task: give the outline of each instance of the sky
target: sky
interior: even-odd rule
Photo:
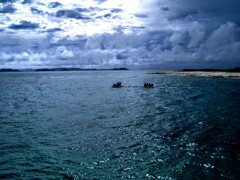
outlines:
[[[133,69],[171,69],[194,68],[231,68],[240,65],[240,0],[212,0],[208,1],[200,0],[37,0],[0,0],[0,68],[15,68],[17,69],[67,67],[84,68],[102,68],[125,67]]]

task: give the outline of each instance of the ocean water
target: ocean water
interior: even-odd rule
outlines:
[[[218,79],[202,77],[192,77],[172,75],[160,75],[148,74],[144,71],[80,71],[76,72],[50,72],[0,73],[0,178],[7,179],[125,179],[133,178],[142,179],[240,179],[240,80],[226,79]],[[122,81],[123,88],[115,89],[110,86],[117,81]],[[143,88],[143,82],[150,82],[155,84],[154,88],[147,89]]]

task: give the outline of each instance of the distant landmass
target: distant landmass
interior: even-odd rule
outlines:
[[[49,68],[51,69],[47,68],[42,68],[44,69],[37,69],[34,71],[94,71],[109,70],[129,70],[126,68],[120,68],[106,69],[90,69],[76,68]]]
[[[240,67],[235,67],[237,68],[229,69],[184,69],[181,71],[186,72],[192,72],[197,71],[212,72],[240,72]]]
[[[90,70],[88,71],[97,70],[95,69],[89,69],[75,68],[44,68],[40,69],[36,69],[35,71],[81,71]]]
[[[75,68],[50,68],[32,69],[20,69],[22,70],[16,69],[6,68],[0,69],[0,72],[17,72],[34,71],[38,72],[45,71],[100,71],[107,70],[105,71],[118,70],[129,70],[129,69],[122,67],[118,68],[106,69],[93,69]],[[240,67],[234,67],[236,68],[228,69],[195,69],[184,69],[180,71],[185,72],[192,72],[196,71],[213,72],[232,72],[232,73],[236,72],[240,72]]]
[[[20,72],[20,70],[15,69],[11,69],[7,68],[9,69],[0,69],[0,72]]]
[[[240,79],[240,67],[235,67],[237,68],[229,69],[185,69],[181,71],[164,71],[153,73],[148,73],[151,74],[161,74],[176,75],[191,76],[206,77],[221,78],[225,78]]]
[[[25,72],[30,71],[30,72],[34,71],[32,72],[36,71],[34,72],[50,71],[101,71],[105,70],[109,71],[114,70],[127,70],[129,69],[125,68],[119,67],[121,68],[105,69],[92,69],[76,68],[49,68],[33,69],[24,69],[20,70],[16,69],[0,69],[0,72]]]
[[[129,70],[126,68],[114,68],[111,70]]]

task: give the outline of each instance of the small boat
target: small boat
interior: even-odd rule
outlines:
[[[114,84],[111,86],[114,88],[119,88],[123,87],[121,83],[122,82],[118,82]]]
[[[152,83],[144,83],[144,88],[153,88],[154,86],[154,84]]]

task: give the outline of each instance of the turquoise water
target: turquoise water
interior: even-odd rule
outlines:
[[[76,72],[0,73],[0,178],[13,179],[124,179],[132,178],[141,179],[147,178],[152,179],[240,179],[240,120],[239,116],[240,110],[240,80],[206,78],[202,77],[188,77],[172,75],[160,75],[148,74],[144,71],[90,71],[82,72]],[[124,87],[119,89],[111,88],[111,84],[121,80]],[[154,88],[147,89],[143,88],[144,81],[156,84]]]

